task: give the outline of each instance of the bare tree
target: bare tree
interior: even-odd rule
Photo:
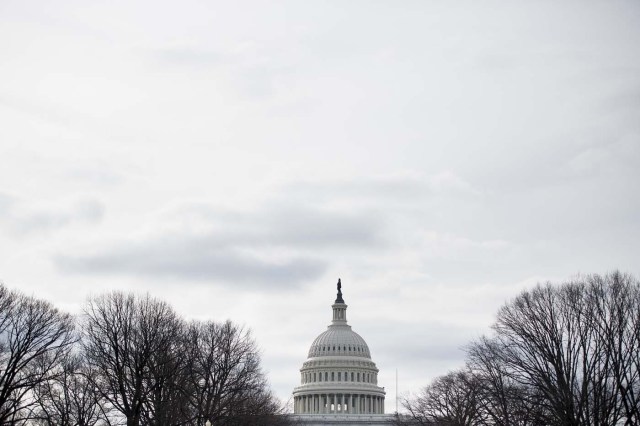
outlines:
[[[613,398],[618,403],[617,407],[626,425],[637,425],[640,421],[640,285],[631,275],[615,272],[605,276],[594,275],[587,277],[588,302],[591,309],[591,325],[597,334],[597,352],[602,354],[599,360],[603,370],[608,374],[600,380],[608,384],[607,389],[613,388],[612,395],[604,395],[608,399]]]
[[[98,393],[93,384],[92,371],[84,363],[84,359],[77,354],[73,354],[63,359],[56,374],[48,380],[44,381],[34,388],[34,397],[37,403],[36,418],[43,425],[92,426],[105,423],[104,407]]]
[[[31,393],[36,386],[49,379],[62,358],[69,350],[75,341],[73,319],[67,314],[61,313],[48,302],[25,296],[16,292],[10,291],[0,283],[0,424],[15,424],[19,419],[28,417],[34,403]]]
[[[425,426],[430,425],[457,426],[470,426],[481,425],[483,421],[483,415],[479,402],[479,389],[475,378],[469,371],[454,371],[435,379],[430,385],[426,387],[415,397],[407,397],[402,401],[402,405],[409,414],[409,418],[403,422],[399,417],[396,423]]]
[[[161,373],[171,356],[164,357],[165,354],[175,354],[175,340],[179,321],[170,306],[164,302],[152,298],[148,295],[139,297],[118,292],[114,292],[88,300],[83,321],[83,348],[88,364],[95,372],[94,384],[100,392],[101,396],[125,418],[127,426],[140,426],[144,414],[151,418],[158,414],[158,403],[163,400],[163,390],[166,383],[165,376]]]
[[[476,379],[475,383],[478,387],[478,401],[485,420],[484,424],[499,426],[520,426],[539,425],[548,423],[548,417],[541,402],[542,398],[534,389],[522,385],[512,378],[507,367],[502,361],[500,352],[502,347],[489,338],[483,337],[467,347],[467,363],[468,367]]]
[[[256,345],[249,331],[228,321],[221,324],[213,322],[194,322],[189,326],[188,335],[189,348],[188,379],[190,420],[196,425],[203,425],[208,420],[217,425],[259,425],[282,424],[285,420],[278,416],[280,407],[268,389],[267,383],[260,367],[260,358]]]
[[[494,326],[495,336],[472,345],[470,352],[470,364],[483,383],[488,383],[492,399],[487,408],[508,424],[517,424],[513,418],[514,408],[508,403],[511,390],[516,389],[534,399],[537,411],[528,413],[534,420],[551,425],[597,425],[638,424],[638,359],[640,347],[637,337],[637,320],[640,311],[638,282],[617,272],[603,277],[597,275],[582,277],[558,287],[548,283],[524,292],[500,309]]]

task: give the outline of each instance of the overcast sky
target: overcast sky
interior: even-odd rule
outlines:
[[[76,314],[88,296],[116,288],[149,293],[169,301],[186,318],[222,320],[229,318],[252,329],[274,388],[283,400],[289,398],[312,340],[329,324],[336,280],[341,276],[350,325],[367,340],[387,393],[387,411],[395,410],[395,369],[399,370],[400,392],[416,390],[433,378],[463,364],[465,343],[487,332],[498,306],[539,280],[561,281],[581,273],[605,273],[617,268],[639,276],[640,200],[640,2],[636,1],[254,1],[94,2],[0,0],[0,279],[8,286],[49,300]]]

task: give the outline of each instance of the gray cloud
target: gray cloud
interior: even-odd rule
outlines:
[[[451,171],[442,171],[431,175],[397,175],[373,177],[364,177],[359,179],[341,180],[325,180],[321,182],[305,181],[296,182],[288,186],[283,193],[289,197],[296,196],[302,198],[325,199],[347,199],[351,200],[372,199],[395,203],[420,203],[438,197],[453,197],[460,198],[481,196],[484,191],[474,186],[462,177]]]
[[[0,192],[0,217],[5,216],[9,213],[9,211],[14,204],[15,203],[15,199],[13,196],[3,193]]]
[[[233,58],[220,52],[190,47],[167,47],[165,48],[151,49],[144,52],[147,56],[164,64],[178,65],[185,66],[213,66],[226,63],[233,59]]]
[[[370,247],[378,243],[380,225],[373,219],[364,215],[280,206],[250,213],[242,213],[215,209],[210,206],[198,204],[180,207],[169,215],[173,220],[177,218],[215,228],[207,231],[160,231],[138,240],[126,238],[109,244],[103,249],[89,252],[57,254],[53,259],[56,266],[65,272],[93,275],[127,275],[203,281],[224,281],[236,283],[242,287],[255,289],[263,285],[286,287],[316,279],[326,271],[327,260],[323,258],[324,249],[338,249],[342,252]]]
[[[202,240],[165,241],[151,241],[135,248],[116,247],[109,251],[88,256],[59,256],[54,259],[58,267],[66,272],[86,274],[124,275],[143,276],[159,279],[174,278],[186,280],[223,281],[231,282],[244,289],[258,289],[264,285],[286,288],[316,278],[324,272],[326,265],[321,260],[297,257],[283,261],[265,261],[251,255],[223,249],[202,250]]]
[[[109,168],[102,164],[91,163],[80,167],[76,166],[65,172],[65,174],[68,178],[88,184],[110,186],[122,183],[125,180],[123,174]]]
[[[105,205],[98,200],[87,198],[66,204],[53,207],[49,206],[34,206],[26,200],[0,195],[0,216],[4,216],[4,222],[7,232],[15,236],[23,236],[41,232],[52,232],[70,226],[78,224],[94,224],[101,221],[105,212]]]

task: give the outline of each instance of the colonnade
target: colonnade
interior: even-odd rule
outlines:
[[[384,397],[380,396],[363,394],[335,393],[322,393],[318,394],[302,395],[295,398],[294,403],[294,412],[297,414],[384,414]]]

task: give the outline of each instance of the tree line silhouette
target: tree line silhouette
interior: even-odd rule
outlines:
[[[604,276],[596,275],[582,276],[560,285],[542,284],[523,292],[499,310],[491,333],[469,344],[466,349],[466,366],[434,380],[416,395],[405,397],[402,403],[409,416],[396,419],[398,425],[500,426],[557,425],[569,426],[588,425],[640,425],[640,282],[631,275],[614,272]]]
[[[48,302],[10,290],[0,283],[0,424],[92,426],[103,425],[151,426],[160,425],[204,425],[207,419],[216,425],[232,426],[249,425],[286,425],[288,421],[279,402],[271,392],[261,367],[258,348],[249,331],[231,322],[195,321],[188,322],[178,316],[168,303],[149,296],[114,292],[90,298],[85,305],[82,315],[75,317],[60,311]]]

